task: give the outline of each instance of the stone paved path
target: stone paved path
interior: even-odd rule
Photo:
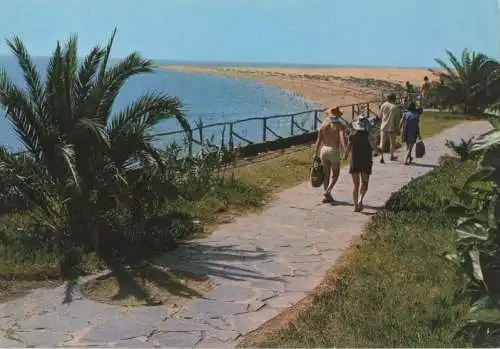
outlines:
[[[0,347],[96,346],[104,347],[234,347],[241,335],[256,328],[302,298],[319,284],[328,268],[335,263],[352,238],[360,234],[364,225],[377,208],[382,206],[391,193],[414,178],[427,173],[447,150],[444,144],[445,138],[457,140],[480,134],[490,130],[487,122],[475,122],[458,126],[426,141],[427,155],[410,168],[399,163],[375,164],[366,203],[369,207],[366,214],[353,214],[351,204],[351,180],[344,168],[334,193],[340,203],[335,206],[320,204],[321,190],[312,190],[307,182],[283,192],[262,213],[239,217],[232,223],[221,226],[211,237],[198,240],[162,258],[157,262],[181,270],[209,275],[215,283],[215,288],[202,299],[193,300],[175,314],[168,314],[160,307],[140,307],[125,309],[98,303],[78,297],[68,305],[63,304],[64,287],[36,290],[23,298],[0,305]]]

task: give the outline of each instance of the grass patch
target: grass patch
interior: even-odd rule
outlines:
[[[217,224],[229,222],[239,213],[260,209],[275,193],[303,182],[308,179],[313,151],[313,147],[303,146],[290,149],[283,154],[275,154],[263,161],[257,162],[235,169],[236,181],[201,189],[203,193],[187,199],[181,199],[168,203],[167,212],[184,213],[204,229],[197,231],[195,236],[198,237],[202,234],[209,234]],[[21,295],[33,286],[57,284],[60,280],[59,264],[61,259],[54,249],[51,237],[40,233],[34,220],[25,214],[7,214],[0,216],[0,302],[10,297]],[[461,116],[445,117],[441,114],[427,113],[422,117],[422,133],[425,138],[440,132],[465,120]],[[81,266],[83,272],[87,274],[102,270],[106,265],[92,254],[84,254]],[[170,229],[178,229],[175,225]]]
[[[467,304],[453,304],[453,295],[458,286],[454,266],[443,261],[439,256],[444,250],[453,250],[455,235],[454,230],[455,220],[445,213],[445,208],[455,197],[451,185],[460,186],[476,168],[476,160],[461,162],[453,158],[444,158],[440,166],[428,174],[415,180],[391,196],[385,211],[377,214],[367,227],[359,245],[355,256],[340,275],[330,290],[319,295],[310,309],[301,313],[297,321],[282,328],[279,332],[267,336],[263,342],[250,344],[261,347],[447,347],[465,344],[454,342],[454,334],[461,324],[462,315],[467,311]]]

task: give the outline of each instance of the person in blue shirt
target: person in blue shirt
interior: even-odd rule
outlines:
[[[416,107],[416,102],[410,102],[408,108],[404,111],[403,116],[400,123],[400,126],[402,141],[406,144],[407,152],[404,162],[405,165],[410,165],[413,159],[411,156],[412,151],[417,141],[417,140],[421,139],[420,132],[419,118],[422,113],[422,109]]]

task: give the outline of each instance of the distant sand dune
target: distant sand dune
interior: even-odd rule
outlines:
[[[433,80],[433,75],[428,69],[400,68],[302,68],[250,67],[212,67],[190,66],[166,66],[161,69],[196,73],[217,74],[254,80],[279,87],[294,92],[320,104],[324,107],[329,107],[339,105],[346,105],[380,99],[382,92],[393,88],[395,84],[403,85],[407,80],[417,86],[422,86],[424,75]]]

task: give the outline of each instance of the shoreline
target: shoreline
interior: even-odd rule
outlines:
[[[400,87],[407,81],[418,87],[423,83],[424,76],[428,76],[432,81],[433,75],[427,68],[418,69],[412,68],[349,68],[273,67],[229,66],[193,66],[174,65],[170,66],[161,66],[160,69],[187,73],[210,74],[249,80],[277,87],[288,93],[294,94],[323,107],[321,108],[349,105],[371,101],[379,101],[384,92]],[[345,115],[350,116],[350,108],[342,108]]]

